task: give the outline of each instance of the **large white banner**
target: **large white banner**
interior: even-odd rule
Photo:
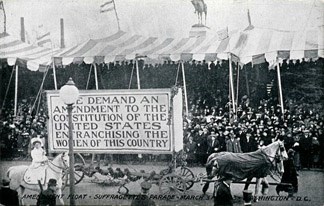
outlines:
[[[74,150],[77,152],[119,153],[172,153],[174,144],[173,137],[174,132],[173,129],[172,118],[174,110],[171,109],[171,97],[170,89],[160,89],[156,90],[103,90],[97,91],[81,90],[79,99],[74,105],[72,113]],[[47,91],[47,98],[49,117],[48,134],[49,152],[55,152],[66,151],[68,148],[68,119],[66,106],[59,97],[58,91]],[[179,101],[178,105],[183,105]],[[177,105],[177,102],[172,103]]]

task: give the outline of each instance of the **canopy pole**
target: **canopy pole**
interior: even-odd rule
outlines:
[[[45,72],[44,73],[41,85],[36,97],[35,102],[33,104],[31,112],[32,111],[33,111],[36,104],[37,100],[41,94],[41,92],[43,88],[44,82],[47,75],[48,71],[49,68],[47,67]],[[38,110],[39,109],[35,110],[38,111]]]
[[[57,90],[57,84],[56,73],[55,62],[53,57],[53,64],[52,62],[53,66],[53,69],[54,83],[55,90]]]
[[[136,67],[137,81],[137,83],[138,89],[141,89],[140,83],[139,70],[138,63],[138,59],[135,60]]]
[[[244,71],[245,75],[246,87],[248,97],[250,98],[250,92],[249,87],[248,74],[247,76],[248,69],[246,65],[245,69],[245,73]]]
[[[17,98],[18,92],[18,68],[19,68],[17,64],[16,63],[15,78],[15,92],[14,107],[14,116],[18,115],[17,114],[17,100],[18,96]]]
[[[233,112],[233,116],[235,113],[235,98],[234,93],[233,78],[232,63],[232,56],[230,52],[229,54],[229,71],[230,87],[230,95],[232,103]]]
[[[180,66],[180,62],[179,62],[177,70],[176,78],[175,83],[175,87],[177,84],[179,74]]]
[[[279,62],[277,59],[277,74],[279,91],[280,103],[281,107],[282,117],[284,117],[284,109],[283,98],[282,89],[281,78],[280,69]]]
[[[93,65],[91,63],[90,68],[90,69],[88,77],[86,87],[86,91],[88,89],[89,81],[90,81],[91,73]]]
[[[237,108],[239,104],[238,105],[239,90],[239,78],[240,70],[238,62],[237,64],[237,82],[236,97],[236,117],[237,115]]]
[[[5,103],[9,90],[13,74],[15,72],[15,68],[14,70],[13,68],[9,79],[9,83],[8,83],[5,95],[3,101],[1,108],[0,113],[1,114],[4,107]]]
[[[132,88],[131,87],[132,80],[133,76],[134,70],[135,65],[133,65],[130,78],[128,89]]]
[[[186,82],[185,71],[184,67],[184,63],[185,62],[181,61],[182,72],[183,80],[184,92],[185,98],[186,114],[187,118],[189,113],[188,108],[188,104],[187,95]]]
[[[98,90],[98,80],[97,71],[97,67],[95,63],[93,63],[95,75],[95,78],[96,90]]]

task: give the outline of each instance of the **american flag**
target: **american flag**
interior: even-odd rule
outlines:
[[[114,0],[110,0],[112,1],[108,1],[104,3],[100,6],[100,13],[102,13],[114,10],[115,8],[114,4]]]

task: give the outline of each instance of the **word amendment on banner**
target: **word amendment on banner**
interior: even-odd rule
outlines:
[[[81,90],[79,99],[73,106],[72,116],[73,128],[73,138],[74,150],[78,152],[121,153],[172,153],[174,144],[173,137],[173,129],[172,118],[174,110],[171,111],[171,94],[170,89],[160,89],[158,90],[103,90],[97,91]],[[53,152],[67,151],[68,147],[68,119],[66,106],[61,100],[57,91],[47,91],[47,99],[49,116],[48,135],[48,140],[49,150]],[[181,110],[179,115],[182,116]],[[182,101],[178,103],[182,105]],[[177,104],[177,102],[172,103]]]

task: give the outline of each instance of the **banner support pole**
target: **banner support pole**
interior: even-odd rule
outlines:
[[[137,81],[137,83],[138,89],[141,89],[140,83],[139,70],[138,63],[138,59],[135,60],[136,67]]]

